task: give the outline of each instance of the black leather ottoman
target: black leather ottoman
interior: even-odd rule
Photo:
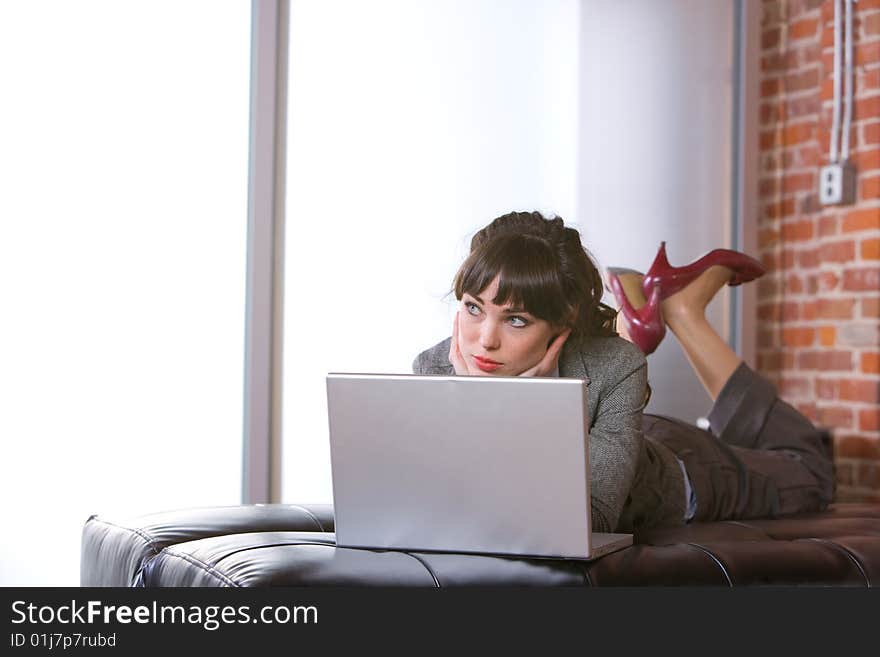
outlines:
[[[82,531],[81,586],[134,586],[157,587],[202,586],[256,587],[277,586],[685,586],[797,585],[866,587],[880,585],[880,504],[837,504],[820,513],[759,520],[698,523],[679,528],[653,530],[637,534],[633,546],[590,562],[515,558],[475,555],[336,548],[331,506],[327,505],[261,505],[194,509],[166,512],[120,521],[91,516]]]

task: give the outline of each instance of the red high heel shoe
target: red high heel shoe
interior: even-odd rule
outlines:
[[[619,305],[619,312],[623,315],[629,335],[633,343],[646,355],[653,353],[666,334],[666,328],[660,309],[660,289],[656,285],[647,297],[647,303],[637,310],[631,304],[618,277],[621,274],[641,274],[632,270],[616,268],[607,268],[607,276],[610,290],[615,298]]]
[[[664,299],[684,288],[704,271],[715,264],[729,268],[733,273],[728,285],[734,286],[754,280],[765,273],[765,268],[758,260],[737,251],[726,249],[715,249],[692,263],[681,267],[673,267],[668,262],[663,240],[653,263],[643,279],[642,286],[647,298],[654,288],[660,289],[659,298]]]

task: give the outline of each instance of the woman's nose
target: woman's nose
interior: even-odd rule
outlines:
[[[500,345],[500,334],[498,325],[494,322],[490,321],[484,321],[481,326],[480,335],[480,343],[481,347],[487,350],[492,350],[497,349]]]

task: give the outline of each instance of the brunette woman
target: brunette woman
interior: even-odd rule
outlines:
[[[831,465],[817,430],[806,418],[779,399],[773,386],[746,366],[707,323],[703,310],[723,285],[744,283],[761,275],[764,270],[756,260],[733,251],[718,249],[686,267],[670,267],[663,247],[646,275],[623,269],[609,270],[609,286],[620,306],[626,340],[615,331],[616,311],[602,303],[603,280],[574,228],[566,227],[560,217],[546,218],[536,212],[512,212],[496,219],[472,237],[471,251],[455,276],[453,290],[460,304],[449,338],[421,353],[412,364],[414,373],[443,375],[556,376],[585,379],[588,393],[592,518],[594,530],[631,532],[643,527],[701,521],[778,515],[820,509],[830,501],[832,488]],[[650,353],[665,335],[666,325],[677,336],[714,403],[709,418],[710,432],[673,418],[642,413],[648,399],[646,352]]]

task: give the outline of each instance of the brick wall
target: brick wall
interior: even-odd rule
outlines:
[[[758,226],[759,255],[769,273],[758,281],[758,369],[778,384],[782,396],[819,425],[831,428],[834,434],[838,501],[880,501],[880,249],[880,0],[860,0],[854,7],[855,102],[849,152],[857,170],[857,196],[854,206],[820,206],[818,199],[818,170],[829,161],[833,89],[834,0],[764,0],[762,4],[759,209]]]

